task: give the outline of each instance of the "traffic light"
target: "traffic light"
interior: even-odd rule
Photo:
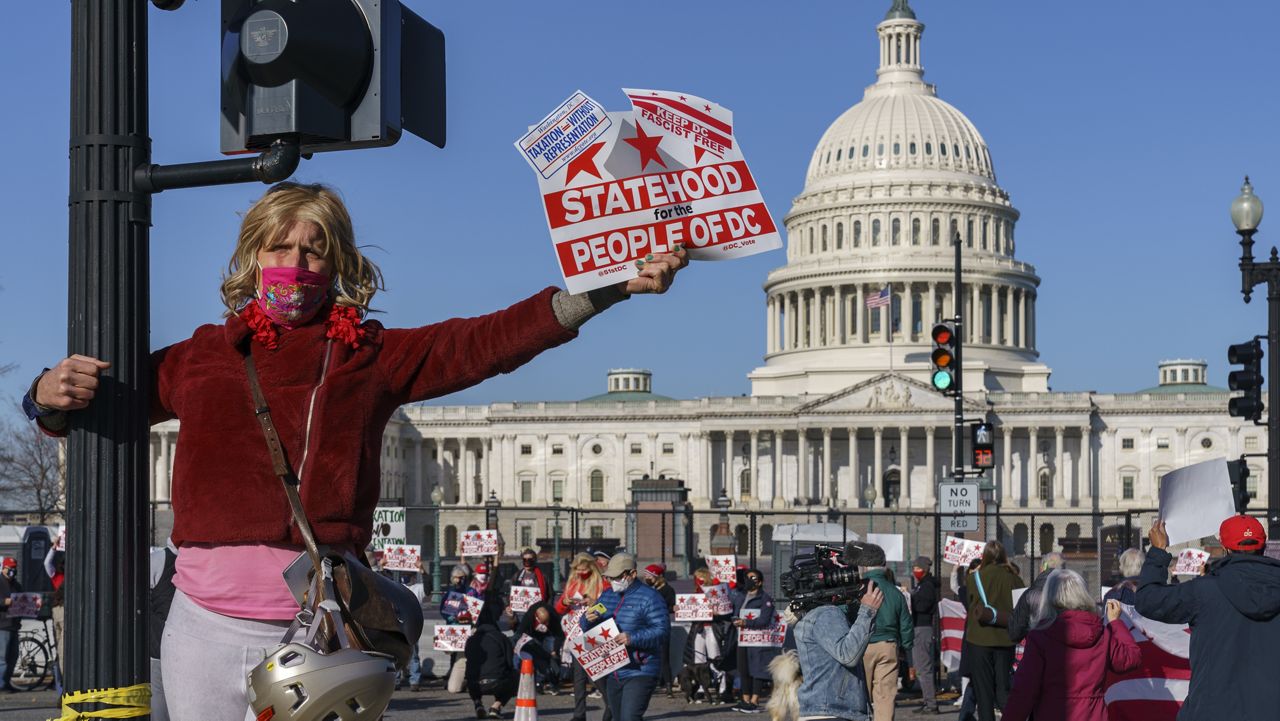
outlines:
[[[1248,491],[1248,481],[1250,477],[1250,469],[1243,458],[1239,460],[1227,462],[1233,497],[1237,514],[1245,514],[1250,499]]]
[[[951,393],[956,381],[956,374],[960,371],[957,366],[955,353],[957,340],[953,323],[937,323],[933,328],[931,335],[934,347],[931,357],[932,369],[931,381],[934,388],[945,394]]]
[[[1243,396],[1230,398],[1228,409],[1231,416],[1244,418],[1256,421],[1260,420],[1264,407],[1262,396],[1262,388],[1264,381],[1262,370],[1263,349],[1260,341],[1256,339],[1248,342],[1230,346],[1228,350],[1228,362],[1233,365],[1240,365],[1241,369],[1231,371],[1228,376],[1228,387],[1233,391],[1243,391]]]
[[[974,468],[983,469],[994,467],[994,436],[992,424],[984,422],[980,422],[971,425],[972,464]]]
[[[262,151],[279,139],[297,139],[303,153],[393,145],[405,129],[441,148],[445,144],[444,34],[395,0],[222,0],[221,151],[227,154]]]

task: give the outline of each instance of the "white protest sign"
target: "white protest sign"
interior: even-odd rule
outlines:
[[[1012,604],[1016,606],[1020,598],[1025,594],[1028,589],[1024,586],[1023,588],[1013,589],[1011,593]]]
[[[374,550],[382,551],[389,545],[402,545],[407,543],[405,526],[406,512],[404,507],[395,507],[381,506],[374,509],[372,546]]]
[[[572,642],[572,652],[591,680],[595,681],[610,673],[626,666],[629,662],[627,648],[616,641],[619,631],[615,621],[611,618],[585,632],[582,636]]]
[[[703,592],[706,596],[712,612],[715,615],[722,615],[731,614],[733,609],[732,599],[727,584],[720,583],[716,585],[703,587]]]
[[[675,613],[675,621],[682,622],[711,621],[713,614],[709,601],[705,593],[697,593],[695,594],[676,594]]]
[[[1183,550],[1178,554],[1174,570],[1174,575],[1200,575],[1205,564],[1210,557],[1209,553],[1199,549],[1188,548]]]
[[[10,596],[11,604],[7,610],[9,616],[15,618],[37,618],[43,605],[43,596],[39,593],[15,593]]]
[[[478,619],[485,604],[484,600],[470,596],[464,596],[464,600],[466,607],[466,612],[470,615],[473,623]]]
[[[885,552],[886,561],[891,562],[900,562],[904,561],[904,536],[901,534],[890,534],[868,533],[866,537],[867,542],[880,546]]]
[[[54,544],[54,551],[66,551],[66,540],[67,536],[65,526],[59,530],[58,536]]]
[[[514,653],[519,655],[524,647],[533,639],[527,634],[521,634],[521,635],[514,645]]]
[[[562,617],[561,622],[562,628],[568,641],[572,641],[584,635],[581,626],[581,622],[585,614],[585,609],[578,609],[569,612]]]
[[[509,598],[509,604],[511,612],[520,613],[525,613],[535,604],[542,600],[541,591],[539,587],[519,586],[512,586]]]
[[[578,90],[515,142],[515,146],[537,174],[543,204],[558,262],[570,293],[578,293],[637,277],[644,256],[672,252],[676,244],[683,244],[693,259],[716,260],[747,256],[781,247],[781,239],[733,134],[733,115],[729,110],[704,99],[673,91],[625,90],[633,105],[630,111],[606,113],[597,102]]]
[[[495,530],[463,531],[460,554],[462,556],[496,556],[499,552],[499,533]]]
[[[449,652],[460,652],[465,650],[465,646],[472,633],[473,627],[469,625],[435,625],[433,633],[433,648],[438,651]]]
[[[974,558],[980,558],[985,544],[980,541],[964,539],[948,536],[945,541],[943,552],[943,560],[948,563],[967,566]]]
[[[726,555],[712,555],[706,556],[706,561],[708,569],[714,578],[719,582],[727,584],[731,584],[736,582],[736,557],[731,554]]]
[[[1226,459],[1216,458],[1172,471],[1160,478],[1159,493],[1160,518],[1164,520],[1170,544],[1175,545],[1209,536],[1216,536],[1222,521],[1236,514]]]
[[[781,614],[775,612],[772,623],[764,629],[738,628],[738,645],[744,647],[758,647],[781,648],[785,641],[787,626],[783,621]],[[753,620],[751,614],[759,612],[754,610],[744,610],[742,615],[744,619]]]
[[[382,549],[382,560],[381,565],[384,570],[418,572],[421,559],[421,545],[393,545],[389,544]]]

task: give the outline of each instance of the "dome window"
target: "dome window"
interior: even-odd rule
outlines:
[[[900,155],[901,151],[901,147],[900,143],[896,142],[893,145],[893,153],[895,156]]]
[[[919,246],[920,244],[921,223],[919,218],[912,219],[912,237],[911,241],[913,246]]]
[[[854,221],[853,226],[853,247],[860,247],[861,243],[862,229],[862,225],[861,221]]]
[[[900,245],[901,225],[900,219],[892,219],[891,228],[891,245],[896,246]]]
[[[831,160],[831,156],[830,151],[827,151],[825,161],[828,165],[829,164]]]
[[[940,144],[939,148],[941,156],[946,157],[947,155],[947,146],[944,144]]]
[[[854,160],[855,154],[856,146],[851,146],[848,150],[847,156],[850,160]]]
[[[865,143],[862,147],[862,157],[866,158],[869,154],[869,145]]]
[[[953,144],[952,148],[953,152],[953,157],[958,159],[960,155],[960,146],[957,144]]]
[[[838,250],[842,249],[843,245],[843,224],[840,222],[836,222],[836,249]]]
[[[925,142],[925,156],[932,156],[933,152],[932,146],[931,142]]]
[[[821,250],[825,253],[828,249],[828,229],[826,224],[822,224],[820,233],[821,235]]]
[[[965,156],[967,160],[971,159],[970,147],[967,144],[964,149],[965,149]]]
[[[884,154],[885,148],[883,143],[879,143],[877,146],[877,156],[883,156]]]
[[[913,156],[917,154],[917,144],[913,141],[908,145],[909,154]]]
[[[837,149],[836,157],[836,161],[839,162],[841,159],[842,149]]]
[[[940,220],[936,218],[932,220],[931,227],[931,245],[936,246],[940,245]]]
[[[879,219],[872,220],[872,239],[871,244],[874,248],[880,246],[881,224]]]

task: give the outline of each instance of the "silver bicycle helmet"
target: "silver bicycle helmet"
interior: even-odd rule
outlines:
[[[396,671],[392,658],[346,648],[325,654],[302,643],[292,642],[279,647],[249,673],[249,703],[259,721],[377,721],[390,703],[395,683]]]

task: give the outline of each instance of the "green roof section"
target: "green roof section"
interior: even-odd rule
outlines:
[[[894,0],[893,5],[886,14],[884,20],[901,19],[916,19],[916,15],[910,7],[907,0]]]
[[[1137,391],[1136,394],[1178,394],[1180,393],[1195,394],[1228,393],[1227,389],[1205,384],[1193,383],[1169,383]]]
[[[589,403],[625,402],[672,401],[676,399],[650,392],[640,391],[613,391],[586,398],[579,402]]]

